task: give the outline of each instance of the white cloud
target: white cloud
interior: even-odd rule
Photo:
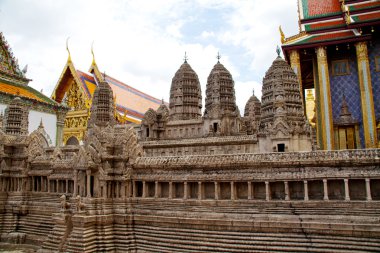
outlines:
[[[216,37],[215,36],[214,32],[210,31],[212,32],[207,31],[204,31],[201,33],[201,37],[205,39],[212,37]]]

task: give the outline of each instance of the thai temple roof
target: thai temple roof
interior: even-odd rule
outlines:
[[[127,117],[127,121],[139,124],[145,113],[149,108],[157,109],[161,105],[161,100],[153,97],[130,86],[108,75],[100,73],[99,69],[94,58],[88,73],[76,69],[69,54],[68,60],[53,92],[52,97],[55,100],[60,104],[64,98],[64,95],[70,85],[70,80],[73,79],[81,86],[83,92],[90,103],[93,97],[94,92],[99,82],[104,81],[108,82],[113,91],[116,109],[121,115],[125,115]]]
[[[21,97],[51,105],[58,105],[56,102],[28,85],[31,80],[25,77],[27,67],[25,67],[23,71],[21,71],[18,64],[18,60],[14,56],[10,46],[0,31],[0,93],[9,95],[14,96]]]
[[[281,39],[283,50],[294,48],[304,48],[343,42],[353,42],[367,40],[372,36],[367,33],[362,33],[361,27],[375,25],[380,23],[380,1],[360,0],[348,0],[344,1],[340,0],[298,0],[300,32],[294,36],[290,36],[286,38],[280,27]]]

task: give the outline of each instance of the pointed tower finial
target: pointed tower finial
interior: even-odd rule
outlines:
[[[71,62],[71,56],[68,44],[70,37],[67,37],[66,42],[66,48],[68,52],[68,62]]]
[[[93,48],[94,42],[93,40],[91,47],[91,53],[93,57],[92,65],[93,64],[97,64],[95,62],[95,58]]]
[[[218,50],[217,56],[218,57],[216,57],[218,61],[216,62],[219,63],[220,63],[221,56]]]
[[[163,97],[161,102],[162,102],[163,105],[164,103],[164,99]]]
[[[185,52],[184,59],[184,63],[187,63],[188,57],[186,51]]]
[[[282,45],[284,42],[285,44],[285,36],[282,29],[282,28],[280,24],[279,29],[281,40]]]
[[[276,51],[278,55],[278,57],[280,57],[281,51],[280,47],[277,45]]]
[[[255,95],[255,89],[253,87],[252,92],[253,90],[253,95]]]
[[[39,128],[44,128],[42,118],[41,116],[40,125],[39,123]]]

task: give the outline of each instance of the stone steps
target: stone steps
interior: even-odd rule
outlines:
[[[0,230],[1,233],[7,233],[14,232],[16,228],[17,218],[17,216],[16,215],[9,212],[7,212],[1,215],[2,216]]]
[[[18,232],[26,233],[28,235],[46,236],[50,233],[53,227],[53,221],[51,215],[41,214],[28,213],[28,215],[24,216],[20,216],[19,222],[18,225]]]
[[[188,229],[169,228],[146,226],[137,225],[134,229],[135,233],[136,243],[138,249],[148,251],[177,252],[203,252],[207,251],[220,252],[274,252],[278,251],[283,252],[377,252],[380,250],[380,240],[367,240],[367,238],[357,239],[359,238],[330,236],[306,236],[302,234],[261,233],[206,231],[202,230]]]

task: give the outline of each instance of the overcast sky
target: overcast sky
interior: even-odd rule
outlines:
[[[92,63],[91,46],[93,40],[96,61],[101,71],[131,86],[158,98],[163,98],[168,102],[171,80],[183,61],[184,51],[188,53],[189,63],[199,76],[204,100],[207,77],[216,61],[217,51],[222,55],[221,61],[231,73],[234,79],[237,103],[242,113],[246,102],[254,89],[257,96],[261,98],[262,79],[266,71],[276,57],[276,46],[280,44],[278,25],[282,25],[286,37],[298,33],[297,0],[249,0],[245,1],[231,0],[199,0],[189,1],[173,0],[89,1],[57,0],[0,0],[0,28],[13,50],[14,55],[18,58],[21,70],[28,63],[27,77],[34,80],[29,84],[38,90],[43,89],[43,93],[50,96],[60,76],[67,59],[66,40],[70,36],[69,45],[72,59],[76,68],[86,72]]]

